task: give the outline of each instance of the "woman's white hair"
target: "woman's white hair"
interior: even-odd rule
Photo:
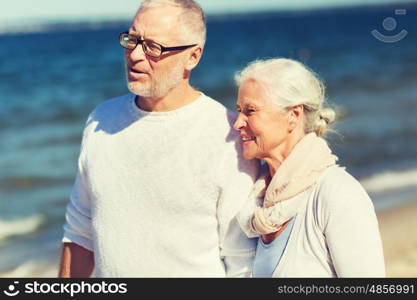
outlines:
[[[244,69],[235,75],[235,80],[238,86],[242,85],[246,80],[254,80],[263,87],[266,97],[282,109],[287,109],[299,105],[303,105],[305,114],[305,120],[304,129],[305,133],[315,132],[319,136],[323,136],[333,122],[335,121],[336,115],[335,111],[329,107],[325,107],[325,86],[316,74],[311,70],[299,62],[291,59],[279,58],[264,60],[257,60],[251,63]]]
[[[143,0],[139,9],[139,11],[143,9],[150,8],[165,6],[173,6],[181,8],[183,11],[180,17],[180,23],[182,32],[184,36],[181,36],[180,39],[189,44],[195,43],[204,46],[206,39],[206,25],[205,16],[203,11],[199,4],[192,0]]]

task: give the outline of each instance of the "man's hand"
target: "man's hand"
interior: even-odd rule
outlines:
[[[59,275],[60,278],[86,278],[90,277],[94,268],[94,253],[74,243],[64,243],[63,246],[61,261]]]

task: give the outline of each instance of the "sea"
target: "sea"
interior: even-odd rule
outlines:
[[[339,163],[361,182],[371,197],[377,211],[387,210],[417,200],[417,5],[403,5],[389,6],[357,7],[302,11],[272,11],[257,13],[209,15],[207,19],[208,32],[207,42],[201,62],[193,72],[191,81],[192,85],[234,110],[237,90],[232,77],[254,59],[281,57],[297,59],[313,69],[326,83],[328,103],[337,109],[339,118],[328,138],[329,144],[339,159]],[[82,132],[88,114],[101,102],[128,92],[124,73],[123,50],[118,43],[118,33],[129,28],[129,20],[108,22],[58,23],[22,32],[2,32],[0,38],[0,277],[55,277],[57,272],[66,206],[75,176]]]

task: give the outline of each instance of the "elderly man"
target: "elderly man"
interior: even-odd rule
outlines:
[[[120,44],[124,46],[128,85],[131,94],[104,102],[90,114],[84,132],[76,179],[67,208],[60,277],[89,277],[94,270],[97,277],[203,277],[246,276],[250,275],[255,242],[244,235],[235,216],[245,204],[258,167],[255,163],[243,161],[238,137],[231,128],[235,116],[219,103],[193,88],[189,83],[190,74],[201,58],[205,40],[205,24],[203,10],[192,0],[144,0],[128,31],[120,34]]]

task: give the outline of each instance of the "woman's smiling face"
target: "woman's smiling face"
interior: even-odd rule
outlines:
[[[266,98],[264,88],[254,80],[250,79],[244,82],[240,87],[236,106],[239,113],[238,117],[234,124],[234,128],[239,131],[243,142],[243,155],[245,159],[251,159],[255,158],[262,159],[273,157],[274,152],[280,151],[280,148],[284,148],[289,134],[289,114],[286,110],[279,107]]]

